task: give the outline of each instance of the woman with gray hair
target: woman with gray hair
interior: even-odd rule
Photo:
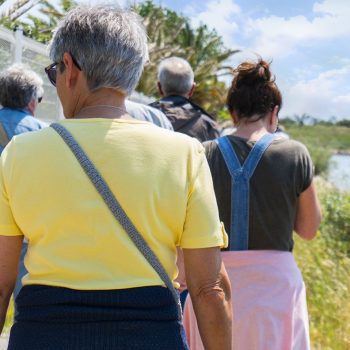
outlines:
[[[9,349],[80,349],[188,349],[183,329],[177,289],[176,246],[183,248],[188,287],[193,299],[201,333],[207,349],[231,349],[231,308],[230,285],[220,255],[220,247],[227,246],[227,236],[220,223],[209,169],[202,146],[194,139],[130,118],[125,110],[125,98],[136,85],[148,56],[146,37],[143,27],[134,13],[112,7],[79,7],[70,11],[58,26],[51,43],[50,54],[53,63],[45,69],[50,80],[56,87],[67,120],[57,123],[35,135],[28,134],[18,138],[7,147],[0,163],[0,329],[2,329],[15,278],[21,242],[24,234],[30,243],[25,261],[28,273],[23,280],[24,285],[17,299],[18,311],[10,336]]]
[[[33,117],[37,107],[43,96],[43,81],[34,71],[27,69],[24,66],[16,64],[8,68],[0,73],[0,103],[3,108],[0,109],[0,155],[9,141],[16,135],[25,132],[38,130],[46,126],[46,124]]]

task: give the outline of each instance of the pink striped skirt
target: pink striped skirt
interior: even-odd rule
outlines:
[[[306,299],[305,286],[301,274],[291,253],[276,251],[236,251],[234,252],[223,252],[222,257],[231,282],[232,290],[233,322],[233,350],[310,350],[308,317]],[[200,350],[204,349],[199,333],[191,300],[188,296],[184,310],[184,325],[189,345],[191,350]]]

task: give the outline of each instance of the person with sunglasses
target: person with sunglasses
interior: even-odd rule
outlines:
[[[233,70],[233,79],[227,95],[227,105],[236,129],[230,134],[204,144],[213,179],[220,217],[229,231],[229,246],[221,252],[232,285],[233,329],[233,349],[246,350],[306,350],[310,350],[309,329],[305,288],[302,276],[292,254],[293,248],[293,230],[306,241],[315,238],[321,219],[321,212],[313,178],[313,165],[308,151],[304,145],[277,132],[278,124],[278,114],[282,105],[282,96],[270,69],[270,64],[260,58],[256,61],[245,61]],[[186,332],[191,350],[205,350],[199,335],[191,299],[186,301],[184,315]]]
[[[34,115],[38,105],[41,101],[44,93],[43,86],[43,82],[39,75],[21,65],[17,64],[8,68],[0,73],[0,103],[2,107],[0,110],[0,155],[10,140],[16,135],[31,131],[40,130],[48,125],[34,117]]]
[[[227,246],[227,235],[220,222],[209,168],[202,145],[195,139],[130,117],[125,110],[125,98],[132,92],[138,81],[148,57],[147,36],[138,16],[133,12],[110,5],[72,8],[60,22],[50,45],[50,56],[53,62],[46,70],[49,80],[56,86],[66,119],[34,135],[25,135],[9,145],[0,164],[0,329],[2,329],[15,273],[22,236],[28,237],[28,252],[25,260],[28,273],[23,280],[24,285],[17,299],[18,311],[10,335],[8,350],[69,349],[73,350],[164,349],[175,350],[188,349],[183,327],[177,284],[176,247],[183,248],[189,290],[193,298],[206,349],[231,350],[231,293],[229,280],[221,259],[220,248]]]

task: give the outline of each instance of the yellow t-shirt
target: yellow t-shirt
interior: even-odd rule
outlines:
[[[133,244],[126,233],[115,219],[66,144],[51,127],[40,131],[20,135],[14,138],[2,154],[0,164],[0,234],[9,236],[24,235],[30,245],[24,262],[29,273],[23,278],[23,284],[41,284],[78,289],[115,289],[157,285],[163,285],[157,274]],[[227,245],[227,236],[219,220],[210,172],[203,149],[199,142],[184,135],[165,130],[148,123],[130,120],[98,119],[68,120],[61,122],[73,135],[98,169],[125,211],[173,279],[177,277],[176,258],[176,245],[185,248],[201,248]]]

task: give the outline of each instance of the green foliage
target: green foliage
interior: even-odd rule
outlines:
[[[42,7],[41,5],[40,11],[43,16],[40,18],[33,16],[27,16],[33,22],[32,31],[33,32],[29,33],[32,38],[40,42],[47,43],[49,42],[52,36],[53,31],[56,27],[59,21],[69,9],[77,4],[75,0],[60,0],[59,7],[55,7],[50,1],[43,0],[41,1]]]
[[[350,125],[350,120],[343,119],[343,120],[338,121],[336,124],[336,125],[341,126],[348,127],[349,129]]]
[[[308,125],[312,125],[316,123],[317,119],[305,113],[301,115],[299,115],[295,114],[292,118],[299,126]]]
[[[350,204],[350,194],[339,191],[322,180],[318,178],[317,187],[322,207],[323,218],[318,237],[309,243],[296,238],[295,255],[302,272],[307,288],[308,305],[310,320],[310,331],[313,348],[325,350],[344,350],[350,348],[350,281],[349,277],[350,265],[350,224],[349,220]]]
[[[60,0],[58,7],[53,6],[50,1],[42,0],[40,2],[41,6],[39,11],[43,16],[37,17],[32,15],[28,15],[27,18],[30,21],[24,21],[20,20],[12,21],[7,17],[5,17],[0,20],[0,24],[12,30],[16,27],[22,26],[24,35],[42,43],[48,43],[52,36],[53,31],[57,25],[57,24],[60,19],[71,7],[76,5],[76,2],[73,0]]]
[[[223,108],[218,111],[217,117],[220,122],[220,125],[222,122],[226,122],[227,123],[228,121],[231,122],[232,125],[230,125],[232,128],[233,124],[232,119],[230,113],[229,114],[228,110]]]
[[[329,158],[335,151],[350,151],[350,140],[348,128],[334,125],[299,125],[295,123],[290,123],[289,121],[285,124],[284,120],[280,121],[284,127],[286,132],[290,135],[290,137],[301,142],[307,146],[314,163],[316,175],[325,175],[327,174]]]
[[[8,17],[4,17],[0,18],[0,25],[1,25],[11,30],[13,30],[18,27],[20,26],[23,28],[23,32],[26,33],[30,30],[30,25],[17,20],[13,21]]]
[[[293,125],[292,126],[297,124],[297,123],[294,118],[289,117],[285,117],[287,118],[280,119],[280,124],[283,124],[284,127],[288,127],[289,125]]]

